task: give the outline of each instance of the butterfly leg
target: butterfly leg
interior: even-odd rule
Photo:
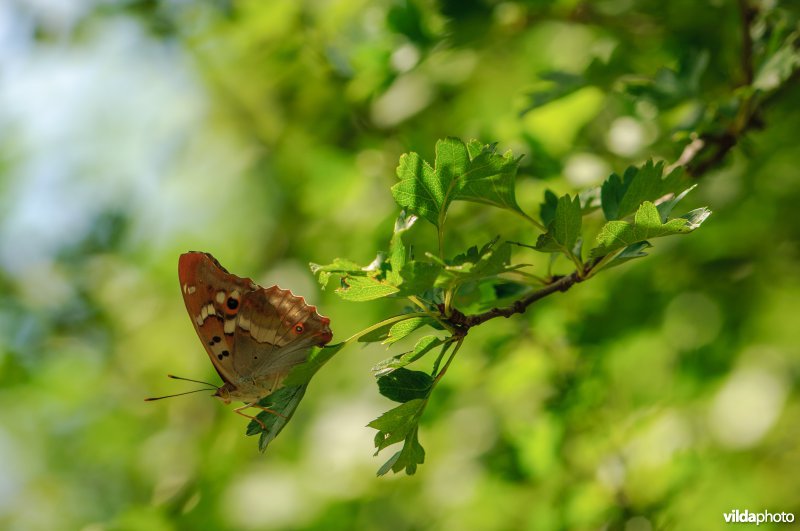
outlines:
[[[285,419],[287,417],[276,411],[266,407],[262,406],[257,403],[252,403],[247,406],[250,407],[257,408],[267,412],[274,415]]]
[[[252,406],[252,404],[245,404],[237,408],[233,409],[233,412],[246,418],[253,420],[259,424],[263,431],[266,431],[266,425],[259,419],[257,417],[248,415],[242,412],[242,410],[246,409]]]

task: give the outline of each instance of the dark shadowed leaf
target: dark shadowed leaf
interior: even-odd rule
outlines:
[[[426,398],[433,384],[433,378],[427,373],[419,371],[414,371],[403,368],[398,368],[390,373],[378,378],[378,386],[381,394],[394,401],[404,403],[412,400]]]
[[[568,194],[558,199],[554,210],[551,214],[548,206],[548,217],[552,214],[552,219],[547,226],[547,232],[539,236],[536,246],[537,250],[548,252],[562,252],[568,254],[573,252],[581,232],[582,220],[582,211],[579,196],[572,199]]]

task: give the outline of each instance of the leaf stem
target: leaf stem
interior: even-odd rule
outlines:
[[[524,212],[520,210],[511,210],[519,215],[524,219],[531,223],[535,227],[539,230],[543,232],[543,233],[547,231],[546,227],[541,223]]]
[[[417,297],[412,295],[407,297],[411,302],[417,306],[428,316],[436,321],[446,329],[452,333],[453,329],[451,325],[445,321],[441,319],[436,313],[430,311]]]
[[[450,316],[452,303],[453,293],[453,288],[446,290],[445,294],[444,303],[444,315],[446,318]]]
[[[444,250],[443,246],[444,234],[443,219],[442,224],[437,227],[438,249],[438,253],[439,257],[443,262],[444,258]]]
[[[529,279],[539,284],[543,285],[547,284],[546,279],[540,276],[518,270],[509,271],[505,274],[516,274],[526,279]]]
[[[346,344],[358,339],[367,334],[386,325],[417,317],[421,317],[430,316],[425,312],[414,312],[391,317],[368,327],[358,332],[346,339],[343,343]]]
[[[437,374],[441,361],[446,353],[450,348],[453,344],[452,337],[447,339],[445,343],[442,346],[442,348],[433,365],[431,376],[435,376]]]
[[[442,368],[434,378],[433,386],[434,386],[439,382],[446,372],[451,363],[464,341],[464,337],[462,335],[457,341],[453,350]]]

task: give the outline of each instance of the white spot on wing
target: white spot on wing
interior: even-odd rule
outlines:
[[[227,319],[224,324],[224,332],[227,334],[231,334],[233,333],[235,329],[236,323],[235,319]]]
[[[221,304],[223,303],[225,299],[225,295],[226,295],[224,291],[218,291],[216,294],[216,299],[217,303]]]
[[[189,294],[194,294],[196,291],[196,287],[194,286],[189,286],[186,288],[186,292]]]

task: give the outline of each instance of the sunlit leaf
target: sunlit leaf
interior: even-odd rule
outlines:
[[[597,238],[597,245],[591,252],[591,257],[601,257],[619,249],[630,246],[636,243],[655,238],[675,234],[688,233],[700,226],[710,213],[707,209],[698,209],[682,217],[673,219],[663,222],[657,208],[653,203],[646,201],[640,207],[636,213],[633,222],[621,221],[609,221],[602,228]]]
[[[409,212],[424,218],[438,227],[443,224],[448,207],[452,201],[461,200],[482,203],[521,212],[515,197],[514,182],[519,160],[509,152],[502,156],[495,154],[495,146],[485,146],[474,140],[467,144],[457,138],[449,137],[436,143],[435,163],[433,167],[414,152],[402,155],[396,174],[401,181],[392,187],[392,192],[397,204]]]
[[[395,294],[399,291],[399,288],[384,281],[381,281],[374,277],[353,276],[355,277],[347,277],[345,286],[337,289],[336,292],[343,300],[359,302],[373,300]]]
[[[664,169],[664,162],[653,163],[651,159],[640,167],[632,166],[626,169],[622,177],[613,173],[603,184],[601,190],[602,209],[607,220],[619,220],[637,211],[641,203],[645,201],[654,201],[667,194],[678,194],[693,185],[681,168],[677,168],[670,172],[666,177],[662,177]]]

